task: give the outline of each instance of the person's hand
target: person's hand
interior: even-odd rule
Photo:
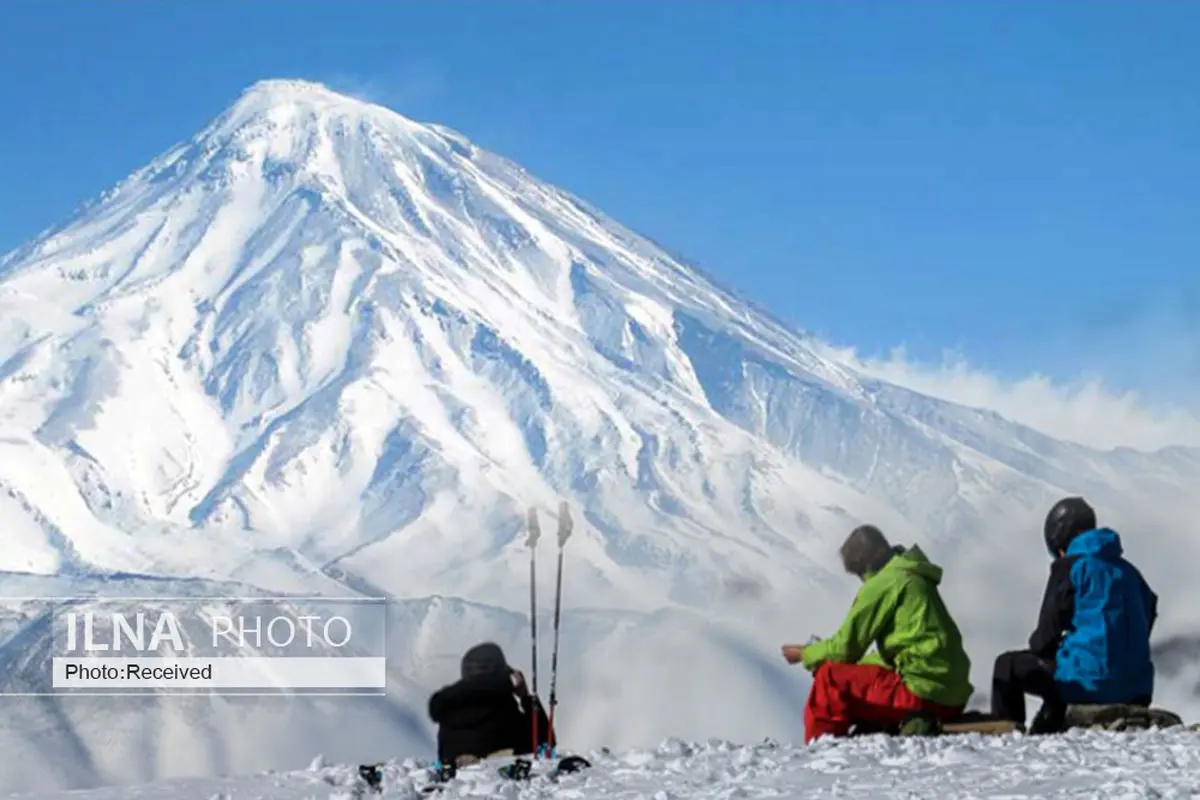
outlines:
[[[803,646],[786,644],[781,647],[781,651],[784,659],[790,664],[803,663]]]
[[[512,669],[510,675],[514,688],[519,691],[524,692],[526,689],[525,677],[521,671],[517,669]]]

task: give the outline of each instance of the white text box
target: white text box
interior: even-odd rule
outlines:
[[[386,688],[386,660],[381,657],[235,657],[213,658],[85,658],[53,657],[53,686],[57,689],[305,689],[354,690]]]

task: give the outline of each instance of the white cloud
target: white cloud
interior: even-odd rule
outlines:
[[[326,77],[324,82],[334,90],[359,100],[384,106],[412,119],[422,117],[430,104],[444,97],[450,89],[446,73],[438,66],[429,62],[407,61],[390,68],[375,72],[368,76],[348,73],[340,73]]]
[[[1111,390],[1100,378],[1085,378],[1071,384],[1057,383],[1045,376],[1036,374],[1012,382],[969,365],[961,357],[948,354],[941,364],[923,364],[908,360],[904,348],[894,349],[887,359],[864,359],[854,349],[827,346],[830,354],[878,378],[938,398],[992,411],[1054,437],[1101,449],[1123,446],[1152,450],[1173,445],[1200,446],[1200,416],[1195,411],[1177,406],[1152,405],[1136,392]]]

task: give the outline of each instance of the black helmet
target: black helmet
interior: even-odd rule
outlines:
[[[1047,515],[1044,526],[1044,536],[1046,547],[1052,558],[1057,558],[1060,550],[1065,550],[1073,539],[1079,534],[1097,528],[1095,512],[1082,497],[1069,497],[1061,500],[1052,507]]]

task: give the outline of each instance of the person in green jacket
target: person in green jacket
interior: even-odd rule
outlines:
[[[959,630],[938,591],[943,569],[929,561],[919,547],[892,547],[878,528],[867,524],[854,529],[839,551],[846,571],[863,582],[840,629],[832,637],[805,645],[783,645],[783,657],[791,664],[800,663],[814,675],[804,714],[806,744],[821,735],[845,736],[856,726],[870,729],[893,728],[931,714],[943,722],[960,716],[974,688],[969,681],[970,663]]]

